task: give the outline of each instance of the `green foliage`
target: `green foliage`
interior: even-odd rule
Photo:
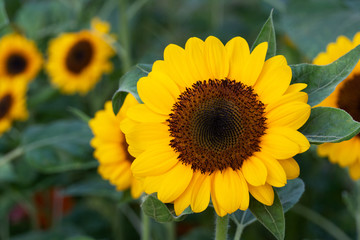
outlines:
[[[22,143],[24,150],[26,161],[28,161],[31,166],[35,167],[41,171],[51,173],[67,171],[77,169],[85,169],[97,166],[97,162],[92,159],[91,154],[92,151],[89,145],[89,141],[92,135],[90,130],[86,123],[80,121],[70,120],[64,120],[45,125],[34,125],[28,128],[24,133],[22,139]]]
[[[347,140],[351,138],[357,134],[360,130],[360,123],[353,120],[351,116],[343,110],[335,108],[325,107],[317,107],[312,109],[310,117],[308,121],[298,130],[306,136],[310,143],[315,144],[319,144],[327,142],[339,142]]]
[[[192,212],[189,208],[184,210],[184,211],[181,215],[177,216],[175,215],[174,211],[169,209],[166,204],[162,203],[159,199],[158,201],[157,197],[153,194],[144,197],[141,207],[144,212],[146,215],[151,217],[157,221],[162,223],[164,222],[179,221],[183,220],[185,215],[189,214],[193,213]]]
[[[120,85],[118,89],[113,96],[112,101],[114,113],[117,114],[121,107],[124,101],[127,94],[129,93],[133,95],[137,100],[138,102],[142,102],[138,94],[137,89],[137,81],[142,77],[147,76],[150,71],[151,71],[152,65],[150,64],[137,64],[137,65],[131,68],[120,80]]]
[[[325,51],[327,44],[335,41],[338,36],[343,35],[352,38],[355,33],[359,31],[360,13],[359,1],[347,0],[290,0],[286,1],[285,10],[280,18],[280,25],[284,31],[288,34],[291,39],[300,50],[304,54],[311,59],[315,57],[320,52]]]
[[[277,239],[284,239],[285,235],[285,220],[282,206],[279,198],[276,192],[274,192],[274,201],[273,205],[269,206],[267,206],[253,199],[251,199],[250,203],[249,208],[254,215],[256,216],[257,220],[263,224]]]
[[[4,0],[1,0],[0,3],[0,29],[1,29],[6,26],[9,22],[9,21],[6,11],[5,7]]]
[[[260,32],[252,46],[252,50],[259,44],[263,42],[268,42],[268,49],[266,57],[266,59],[270,58],[276,55],[276,43],[275,32],[273,22],[273,11],[272,9],[269,17],[263,26]]]
[[[304,92],[308,93],[309,98],[308,103],[311,106],[315,106],[321,102],[333,92],[338,84],[343,80],[350,74],[360,58],[360,46],[358,46],[352,50],[332,63],[327,65],[321,66],[310,64],[305,63],[291,66],[293,74],[292,83],[304,83],[308,84],[308,85]]]

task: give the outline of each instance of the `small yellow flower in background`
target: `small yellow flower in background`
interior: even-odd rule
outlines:
[[[33,41],[29,40],[22,36],[18,34],[8,34],[10,35],[3,36],[0,40],[0,77],[1,81],[19,79],[29,82],[33,80],[39,71],[41,67],[43,60],[41,55]]]
[[[91,141],[91,146],[95,148],[94,156],[99,162],[99,166],[98,171],[103,178],[110,181],[114,185],[116,186],[117,190],[125,190],[131,187],[131,193],[133,198],[138,198],[143,191],[141,184],[138,180],[133,177],[130,167],[134,158],[128,153],[127,148],[128,146],[125,140],[125,136],[120,129],[120,122],[124,119],[125,113],[129,107],[137,103],[136,99],[130,94],[129,94],[126,99],[123,106],[117,116],[113,113],[111,101],[105,102],[105,109],[97,112],[94,118],[90,120],[89,125],[93,131],[94,137]]]
[[[0,136],[11,127],[13,120],[26,120],[28,117],[28,112],[26,108],[26,91],[27,89],[25,81],[19,81],[1,81],[0,84]]]
[[[46,68],[53,84],[66,94],[72,94],[76,93],[85,94],[94,87],[96,83],[100,80],[103,73],[108,73],[112,71],[112,64],[109,59],[109,58],[115,54],[111,47],[104,40],[99,32],[109,29],[104,29],[105,23],[101,24],[103,25],[100,29],[101,23],[94,24],[97,29],[88,30],[84,30],[77,33],[65,33],[54,39],[50,42],[48,50],[49,59]]]
[[[338,85],[333,93],[322,102],[318,106],[325,106],[339,108],[348,112],[356,121],[360,121],[360,61],[355,67],[350,75]],[[324,157],[327,156],[332,163],[338,163],[340,166],[345,167],[349,166],[349,172],[352,179],[356,180],[360,178],[360,136],[356,135],[350,140],[338,143],[326,143],[319,146],[318,151],[319,155]],[[360,33],[357,33],[354,37],[352,41],[344,36],[338,37],[336,42],[328,44],[326,52],[320,53],[313,61],[314,64],[323,65],[329,64],[345,54],[360,44]]]
[[[261,43],[250,53],[248,43],[241,37],[232,38],[225,46],[217,38],[210,36],[204,41],[197,38],[189,38],[184,49],[174,44],[165,47],[164,60],[156,61],[148,76],[140,79],[137,85],[139,95],[144,104],[138,104],[128,109],[126,118],[121,126],[129,145],[129,151],[136,157],[131,168],[135,177],[142,179],[145,192],[149,194],[155,192],[160,200],[165,203],[174,203],[175,212],[179,216],[189,205],[194,212],[204,211],[209,204],[210,198],[218,215],[223,216],[234,212],[238,209],[245,210],[249,207],[249,193],[259,201],[266,205],[272,205],[274,198],[273,186],[282,188],[289,180],[299,176],[299,167],[293,156],[308,150],[310,145],[306,137],[297,131],[307,120],[310,114],[310,107],[307,103],[308,95],[301,91],[307,84],[290,84],[292,72],[283,56],[275,56],[265,61],[268,43]]]

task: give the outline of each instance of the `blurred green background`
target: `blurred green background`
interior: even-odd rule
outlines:
[[[114,188],[100,178],[96,172],[97,162],[92,156],[92,150],[89,144],[92,134],[87,125],[79,116],[93,116],[113,94],[117,89],[119,80],[126,68],[120,58],[116,56],[112,59],[115,71],[105,77],[85,96],[63,96],[50,85],[46,73],[41,72],[31,84],[28,93],[28,107],[31,118],[26,122],[17,122],[9,132],[0,137],[0,156],[10,153],[17,154],[12,162],[0,162],[0,239],[34,240],[49,239],[139,239],[139,217],[140,211],[138,202],[132,201],[128,192],[116,192]],[[194,36],[204,39],[211,34],[217,37],[225,43],[235,36],[243,36],[251,45],[270,13],[274,8],[274,22],[277,40],[277,53],[285,56],[290,64],[309,62],[320,52],[325,50],[328,42],[334,42],[339,35],[345,35],[351,38],[360,30],[360,1],[354,0],[210,0],[186,0],[182,1],[168,0],[106,0],[5,0],[5,10],[11,23],[1,30],[1,35],[16,31],[34,40],[45,57],[48,41],[63,32],[77,31],[89,27],[91,19],[96,16],[110,23],[112,32],[121,44],[129,50],[131,64],[150,63],[162,58],[163,49],[172,42],[183,47],[187,39]],[[312,147],[308,152],[297,157],[301,170],[300,178],[305,182],[305,192],[299,203],[329,219],[354,239],[356,234],[354,220],[345,206],[342,195],[354,187],[345,169],[330,164],[327,160],[316,156],[316,147]],[[214,220],[213,209],[209,208],[205,212],[188,216],[181,222],[175,223],[178,239],[213,239]],[[333,239],[328,233],[301,215],[295,210],[290,210],[286,215],[286,239]],[[260,223],[255,223],[244,230],[243,239],[275,239]],[[152,221],[152,239],[165,239],[166,226]],[[34,143],[42,144],[41,140],[50,138],[54,140],[40,148],[31,149]],[[234,233],[234,228],[230,228],[230,238]]]

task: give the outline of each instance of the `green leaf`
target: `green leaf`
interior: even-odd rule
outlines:
[[[352,71],[355,66],[358,62],[360,58],[360,46],[358,46],[346,54],[337,60],[330,64],[322,66],[315,65],[306,63],[302,64],[292,65],[291,67],[293,75],[292,79],[292,83],[305,83],[308,85],[303,91],[307,93],[309,98],[308,103],[310,106],[314,106],[320,103],[334,91],[337,85],[349,75]]]
[[[108,181],[103,180],[100,176],[96,175],[96,176],[82,180],[82,181],[75,183],[63,189],[62,190],[62,194],[66,196],[81,197],[89,197],[94,196],[101,197],[105,197],[117,200],[121,199],[123,192],[116,191],[116,188],[112,185],[110,185]]]
[[[280,240],[284,239],[285,233],[285,220],[282,206],[279,198],[275,190],[274,192],[274,201],[273,205],[269,206],[267,206],[257,201],[253,198],[251,198],[249,208],[251,211],[256,217],[275,237]]]
[[[303,181],[299,178],[296,179],[290,180],[289,179],[285,186],[280,188],[274,188],[274,189],[278,194],[278,196],[282,205],[284,213],[288,211],[291,208],[298,202],[304,191],[304,185]],[[245,226],[246,226],[256,221],[256,219],[249,209],[245,211],[237,210],[235,213],[231,214],[231,218],[236,222],[234,223],[241,224]]]
[[[297,178],[292,180],[288,180],[287,184],[285,186],[280,188],[276,188],[276,190],[283,208],[284,213],[286,212],[294,206],[300,199],[300,198],[304,192],[305,188],[304,182],[299,178]]]
[[[97,162],[92,157],[92,150],[89,144],[92,134],[87,124],[81,121],[71,120],[64,120],[45,125],[34,125],[28,128],[23,134],[22,145],[24,149],[26,161],[32,166],[44,172],[52,173],[78,169],[85,169],[97,166]]]
[[[145,196],[144,198],[141,207],[144,212],[146,215],[151,217],[157,221],[158,222],[183,221],[185,215],[193,213],[190,209],[190,208],[185,209],[183,213],[179,216],[175,216],[174,210],[170,210],[167,205],[164,204],[164,203],[157,199],[157,197],[153,194]]]
[[[276,43],[275,32],[274,28],[272,14],[273,16],[273,10],[271,10],[269,18],[267,20],[263,26],[254,43],[253,43],[251,51],[258,45],[263,42],[268,42],[268,49],[266,57],[266,59],[273,57],[276,53]]]
[[[0,0],[0,29],[1,29],[6,26],[9,22],[9,20],[6,12],[4,0]]]
[[[354,136],[359,133],[360,129],[360,123],[353,120],[351,116],[348,113],[341,109],[326,107],[317,107],[312,109],[310,116],[308,120],[299,130],[299,131],[306,136],[310,143],[315,144],[319,144],[327,142],[339,142],[350,139]]]
[[[115,93],[113,96],[112,100],[113,110],[115,114],[117,114],[121,107],[124,101],[127,94],[130,93],[136,98],[138,102],[142,102],[138,94],[137,89],[137,83],[140,78],[146,76],[151,72],[152,66],[151,64],[137,64],[137,65],[131,68],[120,80],[119,88]]]
[[[354,4],[345,3],[351,1],[337,0],[288,0],[286,1],[281,1],[286,3],[286,11],[280,15],[280,22],[281,28],[290,38],[303,54],[312,59],[320,52],[325,50],[328,43],[335,41],[338,36],[343,35],[353,39],[354,34],[359,31],[359,24],[360,20],[359,7],[355,8]],[[350,2],[358,2],[357,0]]]

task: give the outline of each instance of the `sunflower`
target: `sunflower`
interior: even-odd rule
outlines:
[[[141,194],[143,190],[139,181],[133,177],[130,168],[131,164],[134,159],[127,151],[128,146],[125,140],[125,136],[120,129],[120,123],[124,118],[125,113],[129,106],[136,104],[136,100],[130,93],[126,99],[124,105],[119,113],[115,116],[112,109],[111,101],[106,102],[104,110],[101,110],[97,112],[94,118],[89,121],[89,125],[94,134],[94,138],[91,141],[91,146],[95,148],[94,156],[100,163],[98,171],[103,178],[108,180],[120,190],[124,190],[131,187],[131,193],[134,198],[138,198]]]
[[[360,121],[360,97],[359,93],[360,85],[360,61],[355,67],[349,76],[338,85],[333,93],[329,96],[321,103],[318,105],[339,108],[348,112],[356,121]],[[323,157],[327,156],[332,163],[336,163],[343,167],[349,166],[349,172],[352,179],[356,180],[360,178],[360,136],[359,134],[350,139],[350,140],[338,143],[327,143],[323,144],[318,147],[318,154]],[[329,64],[345,54],[355,47],[360,44],[360,33],[357,33],[354,37],[352,41],[344,36],[338,37],[335,43],[330,43],[327,47],[326,52],[321,53],[313,60],[314,64],[323,65]]]
[[[89,90],[93,88],[100,79],[103,73],[109,73],[112,69],[112,65],[109,59],[114,53],[112,49],[103,38],[104,32],[109,30],[106,24],[96,20],[93,24],[94,29],[90,30],[84,30],[77,33],[65,33],[54,39],[50,43],[48,51],[49,59],[46,68],[51,78],[51,82],[61,90],[64,94],[73,94],[77,92],[81,94],[86,94]]]
[[[1,38],[0,43],[0,79],[4,80],[21,79],[27,82],[33,80],[40,69],[42,64],[42,57],[33,41],[31,41],[22,36],[18,34],[10,34]]]
[[[11,127],[12,122],[15,120],[27,120],[28,114],[26,107],[26,85],[25,81],[19,81],[21,80],[12,82],[8,81],[4,81],[0,82],[0,136]]]
[[[307,94],[301,91],[307,84],[290,84],[292,72],[283,56],[276,56],[264,61],[268,46],[266,42],[260,44],[250,53],[247,41],[240,37],[233,38],[224,46],[217,38],[210,36],[204,41],[197,38],[189,38],[184,49],[176,45],[171,44],[164,49],[164,60],[154,62],[151,73],[140,79],[137,85],[138,92],[143,103],[129,108],[126,119],[121,125],[129,146],[130,153],[136,157],[131,168],[135,177],[143,181],[145,192],[149,194],[155,192],[160,200],[165,203],[173,203],[177,216],[190,205],[193,212],[200,212],[206,209],[211,198],[213,206],[220,217],[232,213],[238,209],[245,210],[249,207],[249,193],[264,205],[272,205],[274,198],[273,186],[282,187],[287,183],[287,179],[296,178],[299,174],[299,166],[292,157],[307,150],[310,142],[297,130],[309,119],[310,107],[307,103]]]

